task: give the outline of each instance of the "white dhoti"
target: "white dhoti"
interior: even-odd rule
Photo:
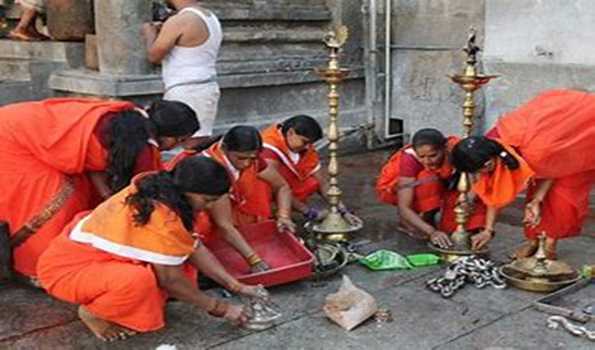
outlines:
[[[200,129],[192,137],[211,136],[213,132],[213,127],[217,113],[218,103],[220,96],[219,84],[215,81],[211,82],[195,84],[182,84],[174,86],[168,89],[164,95],[164,100],[179,101],[185,103],[191,107],[195,112],[200,124]]]

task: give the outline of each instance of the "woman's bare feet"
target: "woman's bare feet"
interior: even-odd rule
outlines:
[[[119,326],[113,323],[99,318],[91,313],[83,306],[79,306],[78,313],[80,320],[100,339],[109,342],[116,340],[122,340],[127,338],[136,334],[136,332],[132,330]]]

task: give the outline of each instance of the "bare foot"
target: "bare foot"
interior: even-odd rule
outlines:
[[[109,342],[120,339],[122,340],[127,338],[136,334],[136,332],[131,330],[114,324],[114,323],[98,318],[91,313],[83,306],[79,306],[78,313],[80,319],[99,339]]]
[[[37,41],[38,39],[29,33],[24,30],[20,30],[14,29],[7,34],[7,37],[14,40],[25,41]]]

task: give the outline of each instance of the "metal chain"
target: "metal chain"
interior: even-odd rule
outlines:
[[[551,329],[557,329],[561,325],[570,333],[575,336],[581,337],[585,337],[591,341],[595,341],[595,331],[588,330],[585,326],[577,325],[570,322],[569,320],[562,316],[554,315],[556,316],[550,316],[547,320],[547,327]]]
[[[450,298],[459,289],[463,287],[466,283],[471,283],[477,288],[483,288],[488,285],[498,289],[506,288],[506,284],[499,273],[497,268],[492,261],[478,257],[474,255],[460,257],[454,263],[449,266],[442,277],[434,278],[426,282],[426,286],[431,290],[435,292],[439,292],[444,298]]]

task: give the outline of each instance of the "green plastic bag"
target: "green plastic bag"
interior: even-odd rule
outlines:
[[[360,259],[359,262],[367,267],[372,270],[378,271],[382,270],[403,269],[410,269],[413,267],[406,258],[402,256],[395,252],[387,250],[379,250],[370,254],[365,257]]]
[[[434,254],[431,254],[428,253],[424,254],[415,254],[406,256],[406,259],[412,266],[417,267],[429,266],[438,264],[440,261],[440,257]]]

